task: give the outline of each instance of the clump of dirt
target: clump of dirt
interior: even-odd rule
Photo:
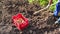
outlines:
[[[58,19],[56,17],[52,16],[50,11],[43,11],[35,15],[33,15],[34,12],[42,8],[40,6],[39,4],[29,4],[27,0],[0,0],[0,34],[59,34],[60,30],[60,28],[59,24],[54,24],[54,22]],[[18,14],[18,13],[22,13],[25,17],[29,19],[29,26],[25,29],[23,31],[19,31],[13,24],[12,21],[11,17],[12,19],[12,16]]]

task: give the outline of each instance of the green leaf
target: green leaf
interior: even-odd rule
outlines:
[[[52,4],[54,5],[50,6],[50,10],[53,11],[55,10],[56,6],[56,4],[58,0],[53,0],[53,3]]]
[[[33,3],[34,0],[28,0],[29,3]]]

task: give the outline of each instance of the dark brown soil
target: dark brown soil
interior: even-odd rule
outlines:
[[[35,3],[37,4],[28,4],[27,0],[0,0],[0,34],[60,34],[60,25],[58,24],[54,24],[54,22],[58,19],[50,14],[52,12],[48,11],[41,12],[35,15],[33,15],[34,12],[42,8],[38,5],[40,4]],[[13,24],[12,21],[12,16],[18,14],[18,13],[22,13],[25,17],[29,19],[29,26],[25,29],[23,31],[19,31]]]

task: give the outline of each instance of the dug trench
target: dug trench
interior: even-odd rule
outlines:
[[[36,11],[37,11],[41,9],[41,6],[40,5],[36,3],[37,4],[28,4],[27,0],[0,0],[0,34],[59,34],[60,32],[60,25],[58,24],[54,24],[54,22],[58,19],[49,13],[52,13],[48,10],[49,11],[43,11],[35,15],[32,14]],[[12,19],[12,16],[18,14],[18,13],[22,13],[25,17],[29,19],[29,26],[25,29],[23,31],[19,31],[13,24],[12,21],[11,17]]]

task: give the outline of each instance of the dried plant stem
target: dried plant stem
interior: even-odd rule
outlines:
[[[43,11],[47,9],[51,6],[55,5],[55,4],[59,2],[56,2],[56,3],[49,5],[49,4],[44,8],[40,10],[34,12],[34,14],[36,14],[40,12],[41,11]]]
[[[4,15],[5,15],[5,11],[3,9],[2,14],[2,21],[3,23]]]
[[[36,14],[40,12],[41,11],[43,11],[49,8],[50,7],[49,3],[46,7],[38,11],[34,12],[34,14]]]
[[[2,23],[4,19],[4,16],[7,15],[7,11],[3,10],[2,11]]]

